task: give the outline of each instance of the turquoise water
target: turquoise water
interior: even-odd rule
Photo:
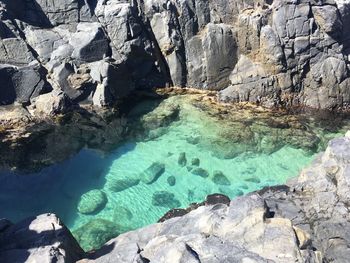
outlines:
[[[326,132],[322,126],[303,121],[303,127],[293,129],[278,125],[268,126],[271,116],[254,114],[254,121],[240,126],[253,113],[249,112],[232,112],[226,122],[209,113],[204,107],[198,107],[190,100],[173,97],[143,113],[144,105],[140,105],[130,112],[131,126],[138,131],[137,135],[131,130],[130,135],[120,146],[108,154],[94,150],[84,149],[70,159],[43,169],[39,172],[24,175],[11,172],[3,172],[0,177],[0,217],[4,217],[17,221],[29,216],[47,212],[57,213],[73,233],[85,250],[96,249],[109,239],[123,232],[154,223],[170,209],[176,207],[188,207],[191,203],[203,201],[208,194],[221,193],[233,198],[267,186],[282,184],[288,179],[297,175],[303,167],[310,163],[314,156],[330,138],[338,136],[348,127],[344,124],[338,131]],[[148,168],[153,165],[156,177],[148,181],[144,179],[145,172],[152,175]],[[306,146],[299,146],[298,139],[307,141]],[[97,188],[94,195],[82,196]],[[278,121],[282,122],[284,118],[277,117]]]

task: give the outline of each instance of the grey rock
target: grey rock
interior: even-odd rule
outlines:
[[[16,224],[9,227],[3,232],[0,235],[0,262],[23,262],[27,261],[38,262],[74,262],[82,258],[85,254],[69,231],[54,214],[44,214],[39,216],[26,219]]]

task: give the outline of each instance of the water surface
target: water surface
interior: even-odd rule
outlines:
[[[174,96],[164,101],[150,101],[137,105],[129,114],[129,134],[121,144],[108,154],[95,150],[84,149],[74,156],[64,161],[45,168],[36,173],[3,172],[0,176],[0,217],[6,217],[16,222],[26,217],[46,212],[53,212],[58,214],[73,233],[85,250],[89,250],[100,247],[104,242],[120,233],[154,223],[172,207],[188,207],[191,203],[203,201],[208,194],[222,193],[232,198],[269,186],[283,184],[290,178],[298,175],[301,169],[311,162],[317,152],[321,151],[329,139],[339,136],[349,127],[349,123],[345,118],[336,124],[327,122],[323,123],[319,119],[305,115],[290,115],[245,109],[224,109],[213,105],[208,101],[202,103],[198,96]],[[106,199],[95,211],[89,214],[79,213],[78,208],[82,195],[94,189],[102,191]],[[160,167],[157,178],[147,184],[142,178],[146,170],[153,165]],[[86,204],[92,205],[96,200],[92,197]],[[123,187],[123,182],[135,182],[128,186]]]

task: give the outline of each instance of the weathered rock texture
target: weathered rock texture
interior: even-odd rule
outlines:
[[[95,262],[140,262],[160,262],[164,263],[189,262],[287,262],[347,262],[350,256],[350,222],[348,205],[350,200],[350,133],[345,137],[331,141],[325,153],[318,156],[311,166],[303,171],[298,178],[292,180],[288,185],[268,188],[231,201],[223,196],[210,196],[205,203],[194,205],[190,209],[171,210],[159,223],[134,231],[123,234],[105,244],[100,250],[84,255],[78,247],[67,230],[58,223],[58,219],[52,215],[43,215],[12,226],[7,220],[0,220],[0,261],[5,262],[10,258],[12,263],[27,257],[35,262],[72,262],[78,258],[80,263]]]
[[[258,102],[267,106],[280,105],[290,106],[302,104],[316,108],[348,108],[350,100],[349,56],[350,48],[350,2],[339,0],[304,0],[300,1],[282,0],[241,0],[237,1],[221,0],[54,0],[47,1],[38,0],[0,0],[0,77],[2,84],[0,104],[4,105],[18,102],[25,105],[38,103],[34,98],[53,90],[59,95],[61,91],[74,103],[88,102],[98,106],[111,105],[134,90],[173,85],[216,90],[220,90],[219,99],[225,102],[238,101]]]

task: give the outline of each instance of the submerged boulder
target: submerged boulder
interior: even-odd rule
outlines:
[[[77,207],[79,212],[83,214],[91,214],[96,213],[104,208],[108,200],[106,195],[103,191],[96,189],[94,189],[82,195],[79,202],[78,207]]]
[[[183,152],[179,154],[178,162],[179,166],[183,167],[186,166],[187,162],[186,154],[187,153]]]
[[[114,208],[114,212],[113,221],[115,222],[119,222],[125,224],[129,224],[129,221],[133,218],[133,214],[132,213],[128,208],[121,206],[117,206]]]
[[[198,158],[193,158],[191,162],[191,165],[194,166],[199,166],[200,164],[200,159]]]
[[[108,187],[111,191],[116,192],[120,192],[134,186],[138,185],[140,181],[139,179],[135,179],[129,178],[131,179],[120,179],[112,180],[108,182]]]
[[[191,171],[192,174],[203,177],[204,178],[210,177],[209,176],[209,175],[208,171],[202,168],[198,167],[199,168],[195,168],[192,170]]]
[[[220,185],[227,185],[225,186],[231,185],[231,183],[228,179],[223,173],[222,171],[214,171],[212,180],[215,184]]]
[[[147,184],[151,184],[157,180],[165,171],[165,165],[162,163],[159,162],[155,162],[150,166],[142,173],[141,177],[141,181]]]
[[[169,176],[167,179],[167,181],[170,186],[174,186],[176,183],[176,178],[173,176]]]
[[[103,219],[98,218],[90,221],[79,228],[77,230],[73,231],[73,235],[85,251],[89,251],[100,247],[106,242],[110,239],[116,237],[123,232],[122,228],[116,224],[110,221]]]
[[[155,192],[152,197],[152,203],[154,206],[158,206],[165,207],[172,209],[173,208],[180,207],[181,205],[180,201],[176,199],[174,194],[166,191],[157,191],[159,192]]]

